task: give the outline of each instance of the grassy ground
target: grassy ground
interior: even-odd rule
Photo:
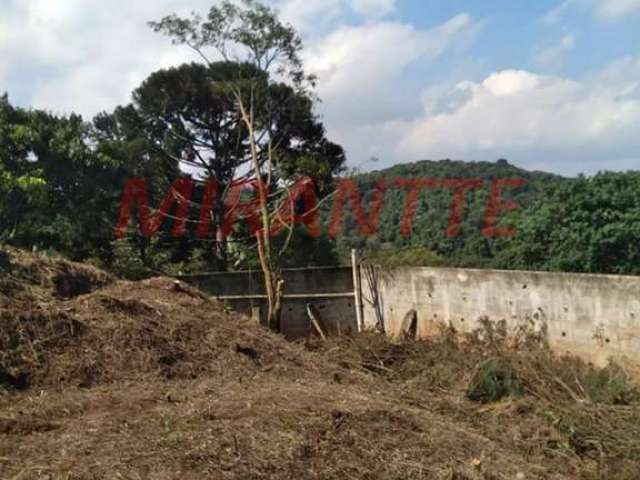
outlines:
[[[0,479],[112,479],[219,479],[636,479],[640,470],[640,410],[632,379],[620,366],[597,369],[574,358],[556,358],[546,347],[543,335],[524,328],[515,333],[488,322],[474,335],[462,336],[447,330],[431,341],[392,343],[381,336],[370,334],[321,342],[316,338],[293,344],[266,332],[189,287],[164,278],[135,283],[121,282],[88,267],[12,251],[0,282],[0,440]]]

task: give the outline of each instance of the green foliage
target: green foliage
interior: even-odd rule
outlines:
[[[163,18],[158,22],[148,22],[155,31],[171,37],[176,44],[186,44],[203,55],[204,48],[213,48],[226,60],[249,61],[262,71],[269,71],[273,65],[279,74],[286,76],[297,84],[314,79],[304,74],[300,57],[302,42],[292,25],[283,24],[278,18],[276,12],[269,7],[253,0],[243,0],[241,5],[224,1],[210,9],[206,18],[193,14],[191,18],[181,18],[174,14]],[[248,52],[242,58],[238,52]]]
[[[604,368],[591,368],[585,376],[585,388],[590,399],[595,402],[610,405],[626,405],[637,404],[640,400],[640,392],[630,384],[626,372],[619,366],[615,364],[611,364]]]
[[[313,79],[304,74],[299,55],[303,44],[294,29],[282,23],[272,9],[253,1],[246,1],[241,5],[224,2],[211,8],[205,18],[195,15],[185,19],[172,14],[158,22],[149,22],[153,29],[170,37],[174,43],[185,44],[197,51],[205,62],[188,64],[152,73],[134,93],[132,104],[96,119],[95,126],[105,152],[124,159],[136,155],[179,171],[180,167],[197,168],[199,181],[215,178],[218,183],[218,197],[212,206],[210,236],[205,239],[195,238],[192,232],[171,247],[164,227],[158,245],[163,252],[170,253],[165,269],[179,265],[182,271],[197,267],[210,270],[255,266],[256,260],[255,238],[239,224],[228,241],[220,237],[220,232],[225,214],[223,197],[234,181],[260,177],[270,182],[269,210],[278,210],[287,187],[303,176],[311,177],[321,195],[329,190],[333,176],[342,168],[345,158],[342,148],[326,139],[324,127],[314,112],[315,97],[307,90]],[[331,250],[315,241],[298,239],[296,234],[293,243],[274,238],[274,244],[306,247],[298,255],[290,247],[282,257],[282,265],[314,263],[327,256],[320,252]],[[163,185],[165,192],[169,182],[158,182],[158,171],[163,181],[176,177],[163,167],[139,176],[149,177],[152,172],[154,185]],[[194,194],[190,218],[198,218],[197,205],[204,193],[200,184]],[[147,265],[156,255],[153,247],[140,252],[140,260]],[[242,113],[241,105],[251,112],[253,137]],[[210,61],[207,57],[209,49],[217,51],[224,61]],[[310,245],[317,245],[313,249],[318,255],[308,255]],[[251,145],[250,138],[257,138],[255,151]],[[258,157],[258,168],[253,163],[253,153]],[[133,243],[142,246],[143,242],[132,238]],[[158,193],[152,192],[155,202]]]
[[[407,247],[402,249],[384,248],[379,250],[365,251],[363,256],[369,263],[389,268],[408,266],[428,266],[437,267],[448,266],[447,260],[424,247]]]
[[[35,209],[43,205],[45,187],[46,183],[38,171],[18,176],[14,175],[0,162],[0,242],[8,239],[14,236],[19,220],[26,209]]]
[[[378,234],[369,238],[362,237],[352,216],[347,219],[345,228],[337,239],[340,251],[345,252],[352,248],[390,252],[421,248],[443,258],[448,265],[466,267],[630,274],[640,273],[640,197],[640,172],[615,173],[607,172],[588,177],[564,178],[541,172],[532,172],[517,168],[502,160],[495,163],[483,162],[462,162],[445,160],[439,162],[427,161],[395,166],[385,170],[356,176],[366,206],[376,180],[383,178],[388,186],[399,178],[482,178],[485,187],[467,192],[459,235],[449,238],[446,233],[453,194],[450,188],[427,188],[420,196],[411,234],[405,238],[399,231],[405,205],[406,192],[399,188],[387,188]],[[527,185],[502,191],[502,200],[512,200],[521,207],[515,211],[498,213],[498,225],[515,227],[516,236],[508,238],[487,238],[482,234],[491,182],[498,178],[524,178]],[[415,258],[414,265],[425,264],[420,258]]]
[[[543,188],[562,179],[549,173],[531,172],[517,168],[502,160],[495,163],[485,162],[442,161],[424,161],[393,166],[385,170],[357,175],[355,179],[363,195],[363,203],[367,207],[376,182],[383,178],[387,186],[377,234],[366,239],[361,236],[354,218],[350,215],[346,220],[344,229],[337,239],[341,252],[353,248],[363,248],[368,250],[385,249],[423,248],[443,258],[452,266],[488,267],[495,266],[497,257],[508,241],[486,238],[481,234],[484,227],[489,187],[495,178],[524,178],[528,184],[511,190],[507,189],[503,192],[504,199],[512,199],[520,205],[527,205],[543,195]],[[405,209],[406,189],[393,187],[397,179],[422,179],[482,179],[484,187],[466,192],[459,235],[450,238],[446,232],[449,222],[450,208],[454,197],[452,187],[425,188],[418,199],[412,230],[408,236],[403,236],[399,230]],[[512,223],[517,213],[500,216],[500,223],[504,225]]]
[[[174,180],[183,174],[182,166],[199,167],[205,174],[197,180],[216,177],[223,193],[235,176],[245,171],[249,152],[246,129],[241,123],[236,102],[229,95],[229,85],[238,86],[243,96],[253,95],[258,126],[271,132],[277,164],[272,179],[274,185],[308,175],[314,178],[319,194],[328,192],[334,174],[341,169],[345,160],[342,148],[326,139],[323,125],[313,111],[315,98],[304,89],[311,79],[303,75],[299,58],[301,42],[293,29],[279,21],[274,11],[255,2],[246,2],[243,7],[226,3],[213,8],[205,19],[182,20],[172,16],[157,24],[157,30],[172,36],[178,43],[200,36],[194,46],[218,48],[223,44],[243,46],[248,55],[242,58],[227,56],[224,61],[201,64],[187,64],[153,73],[132,94],[132,103],[99,115],[89,125],[76,115],[61,117],[46,112],[13,107],[5,95],[0,102],[0,241],[5,237],[18,246],[58,252],[77,260],[90,259],[131,279],[159,273],[184,273],[249,266],[255,253],[254,239],[237,227],[229,244],[216,237],[216,228],[222,216],[222,201],[216,201],[211,238],[196,238],[194,219],[198,219],[204,188],[200,183],[195,187],[186,237],[176,240],[169,235],[173,220],[167,218],[156,237],[147,240],[139,233],[136,213],[126,239],[114,242],[114,229],[125,179],[146,178],[152,210],[157,207]],[[325,239],[294,238],[290,245],[301,251],[289,250],[283,260],[286,265],[334,261],[333,245]],[[289,82],[282,82],[280,67],[286,64]]]
[[[519,397],[524,394],[524,389],[511,364],[506,358],[491,358],[479,364],[469,384],[466,396],[471,400],[486,403],[494,402],[499,400],[506,396]]]
[[[74,259],[82,259],[92,255],[102,256],[113,234],[113,226],[123,171],[117,165],[94,153],[89,143],[89,128],[78,115],[59,117],[43,111],[12,107],[6,94],[0,101],[0,235],[15,245],[43,250],[54,250]]]
[[[640,172],[614,173],[608,172],[589,177],[580,177],[576,179],[568,179],[545,190],[545,195],[522,212],[517,223],[519,234],[505,250],[505,259],[516,267],[557,271],[630,274],[640,274],[640,246],[637,241],[640,236]]]

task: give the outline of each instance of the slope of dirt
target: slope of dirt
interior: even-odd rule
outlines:
[[[80,387],[87,388],[123,380],[180,379],[194,379],[204,374],[217,375],[238,369],[238,358],[244,358],[241,369],[264,367],[277,359],[280,364],[294,366],[300,363],[296,349],[281,339],[249,324],[248,319],[228,312],[222,305],[183,283],[167,278],[155,278],[140,282],[118,281],[91,267],[60,260],[52,260],[14,251],[11,272],[5,279],[4,303],[0,310],[0,382],[15,389]],[[67,295],[71,285],[81,284],[84,294]]]
[[[120,282],[88,266],[10,251],[10,267],[5,266],[0,300],[0,430],[0,479],[202,479],[572,479],[635,479],[640,466],[640,418],[636,393],[617,369],[597,370],[574,359],[556,359],[537,337],[513,346],[488,324],[489,336],[461,339],[447,331],[437,341],[394,344],[377,335],[293,344],[267,332],[194,289],[166,277],[139,282]],[[82,291],[64,287],[66,278],[84,278]]]

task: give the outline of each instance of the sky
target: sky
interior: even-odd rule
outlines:
[[[295,26],[305,42],[303,57],[306,70],[319,76],[317,94],[323,101],[316,107],[330,138],[346,147],[349,166],[370,169],[426,159],[453,159],[494,161],[502,157],[521,167],[571,175],[608,170],[640,169],[640,0],[270,0],[283,19]],[[216,0],[0,0],[0,92],[6,91],[14,104],[66,114],[75,111],[88,118],[129,101],[131,92],[154,70],[197,60],[190,51],[151,31],[145,23],[172,13],[206,12]]]

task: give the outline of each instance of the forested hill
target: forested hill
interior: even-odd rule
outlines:
[[[521,177],[533,181],[546,181],[563,178],[547,172],[526,170],[511,164],[506,159],[501,159],[495,162],[488,162],[484,161],[478,162],[445,159],[447,160],[424,160],[412,163],[398,164],[382,170],[377,170],[359,175],[362,179],[386,177],[392,178],[405,177],[465,178],[479,178],[490,179],[498,177]]]
[[[419,198],[410,235],[401,234],[401,225],[407,193],[403,188],[387,188],[377,234],[367,237],[361,235],[353,218],[349,218],[337,242],[342,251],[352,247],[362,248],[378,260],[389,263],[586,272],[640,273],[640,172],[613,173],[607,172],[590,177],[567,178],[545,172],[524,170],[500,159],[496,162],[426,161],[396,165],[387,169],[360,174],[355,177],[367,205],[370,203],[376,182],[383,178],[386,185],[393,185],[397,179],[425,178],[432,179],[483,179],[483,187],[470,190],[466,195],[459,233],[453,237],[446,234],[453,196],[453,188],[425,188]],[[516,234],[512,237],[493,238],[483,234],[490,191],[494,180],[507,178],[527,181],[522,187],[502,189],[502,199],[515,201],[520,207],[514,212],[498,212],[498,226],[515,226]]]
[[[547,172],[526,170],[511,164],[503,158],[495,162],[471,162],[447,159],[438,161],[424,160],[412,163],[398,164],[385,169],[368,172],[357,175],[356,180],[363,192],[369,192],[380,179],[385,179],[385,183],[390,186],[400,179],[409,180],[425,179],[438,181],[445,180],[453,182],[464,179],[475,179],[482,180],[482,187],[468,195],[465,206],[470,205],[472,215],[479,208],[484,210],[485,194],[489,192],[493,181],[497,179],[523,179],[523,185],[508,192],[510,197],[523,206],[527,206],[542,195],[550,185],[568,181],[569,179]],[[424,209],[419,209],[419,213],[435,212],[440,205],[439,201],[452,201],[451,189],[443,188],[441,189],[426,189],[422,196]],[[401,188],[392,188],[387,191],[385,203],[388,211],[398,212],[405,197],[405,191]],[[443,205],[442,213],[448,213],[449,205]],[[430,196],[434,202],[428,201]]]

